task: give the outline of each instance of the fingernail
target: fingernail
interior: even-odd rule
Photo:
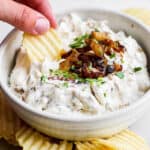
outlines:
[[[34,34],[41,34],[47,31],[48,31],[48,30],[50,26],[49,21],[44,18],[41,18],[37,19],[37,20],[35,24],[34,31],[33,30]]]

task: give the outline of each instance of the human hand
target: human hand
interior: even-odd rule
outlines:
[[[41,34],[47,31],[50,27],[50,26],[54,28],[56,27],[56,22],[54,17],[52,11],[50,4],[49,5],[48,0],[15,0],[17,1],[9,0],[0,0],[0,20],[7,22],[12,25],[23,31],[33,34]]]

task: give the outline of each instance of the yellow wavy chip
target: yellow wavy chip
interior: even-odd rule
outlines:
[[[0,137],[4,138],[6,140],[10,143],[14,144],[18,144],[16,142],[15,135],[16,133],[20,128],[22,124],[21,120],[20,120],[16,114],[9,105],[6,100],[6,98],[0,89]]]
[[[48,32],[43,35],[33,35],[26,33],[24,33],[23,38],[22,47],[26,49],[31,61],[36,62],[42,62],[46,56],[49,60],[56,60],[60,59],[61,55],[64,51],[63,48],[62,43],[57,33],[54,29],[51,28]]]
[[[113,150],[149,150],[150,148],[147,144],[143,139],[132,132],[128,130],[126,130],[120,133],[121,134],[114,135],[114,136],[110,138],[105,140],[103,139],[94,139],[96,140],[92,143],[97,144],[104,145]]]
[[[60,143],[59,150],[72,150],[73,146],[73,144],[71,142],[63,141],[61,142]]]
[[[137,18],[138,19],[139,19],[145,23],[145,24],[150,25],[150,10],[143,8],[130,8],[123,11],[128,14]]]
[[[72,150],[72,146],[73,144],[69,142],[65,141],[56,141],[53,139],[49,137],[48,139],[48,137],[43,135],[31,128],[26,126],[22,127],[18,132],[17,131],[16,138],[20,146],[23,147],[23,150]]]
[[[23,150],[28,150],[37,149],[41,150],[38,148],[44,149],[45,149],[45,150],[50,148],[51,146],[51,144],[48,139],[43,136],[39,133],[32,129],[26,126],[22,127],[16,134],[16,139],[21,147],[23,147]]]
[[[91,142],[75,142],[76,146],[76,149],[79,150],[88,150],[86,149],[91,150],[112,150],[110,149],[106,146],[98,143],[93,143],[93,141],[89,141]]]

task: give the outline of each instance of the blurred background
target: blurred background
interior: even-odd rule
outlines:
[[[49,0],[52,6],[55,13],[59,12],[60,8],[62,10],[69,8],[77,8],[90,7],[100,7],[110,9],[120,10],[131,7],[149,8],[150,10],[150,0]],[[12,30],[12,27],[9,25],[0,21],[0,42],[1,42],[3,38],[7,35],[10,30]]]
[[[63,10],[71,8],[83,8],[88,7],[101,8],[99,7],[110,9],[114,9],[120,11],[121,11],[127,8],[146,8],[150,10],[150,0],[50,0],[51,4],[55,13],[60,12],[58,11]],[[142,118],[131,127],[129,128],[131,129],[137,133],[145,138],[149,143],[150,145],[150,118],[148,114],[150,114],[150,110],[149,108],[149,113],[145,114]],[[13,28],[13,27],[5,23],[0,21],[0,43],[4,38]],[[0,149],[4,149],[1,147],[0,145]],[[0,144],[1,146],[1,141]]]

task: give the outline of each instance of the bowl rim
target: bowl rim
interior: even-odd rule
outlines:
[[[5,86],[5,85],[1,79],[0,77],[0,89],[9,97],[9,101],[11,101],[20,107],[36,116],[39,116],[43,118],[66,122],[71,122],[76,123],[80,122],[81,123],[87,123],[93,121],[111,120],[111,119],[119,116],[125,114],[123,113],[129,112],[134,109],[138,106],[141,105],[147,101],[147,98],[150,94],[150,90],[149,90],[145,93],[143,97],[142,97],[138,100],[132,104],[126,107],[114,111],[110,113],[103,114],[87,117],[72,117],[64,116],[57,114],[52,114],[44,112],[37,110],[28,104],[27,104],[19,99],[19,98],[12,93],[8,86]],[[131,22],[133,22],[138,25],[145,30],[150,34],[150,28],[142,23],[142,21],[138,20],[133,17],[121,12],[115,10],[111,10],[103,8],[84,8],[80,9],[69,9],[66,11],[64,12],[67,14],[71,12],[88,11],[98,11],[102,12],[111,13],[119,16],[125,18]],[[6,46],[9,41],[10,37],[11,37],[16,33],[22,32],[16,29],[13,29],[5,38],[0,45],[0,55]],[[1,57],[0,60],[1,62]]]

